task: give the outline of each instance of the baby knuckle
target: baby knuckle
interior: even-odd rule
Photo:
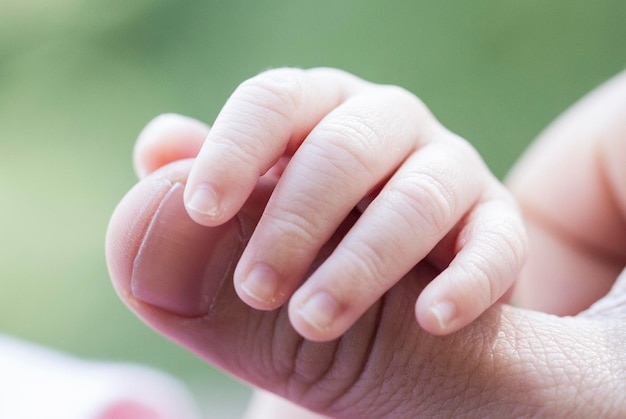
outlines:
[[[356,277],[359,278],[359,282],[371,290],[380,290],[384,285],[387,279],[387,274],[384,268],[389,265],[389,261],[382,252],[375,248],[364,243],[360,245],[352,246],[346,249],[343,255],[348,264],[355,267]]]
[[[516,219],[511,218],[508,218],[492,223],[487,229],[484,234],[484,240],[491,244],[489,246],[499,259],[505,261],[507,266],[514,270],[520,269],[526,260],[527,246],[526,233],[522,222]]]
[[[321,133],[325,139],[325,144],[328,149],[328,153],[345,162],[348,161],[359,164],[361,168],[367,171],[372,170],[380,165],[380,153],[384,148],[386,142],[386,138],[381,125],[377,122],[377,118],[370,113],[357,114],[353,113],[340,118],[337,118],[323,125]]]
[[[479,305],[485,307],[491,305],[493,301],[500,297],[505,290],[499,285],[502,282],[498,280],[501,274],[492,262],[493,254],[486,252],[480,251],[475,253],[465,261],[463,268],[466,276],[472,279],[472,282],[480,287],[481,292],[477,293],[482,300]]]
[[[438,144],[434,145],[440,154],[441,158],[445,158],[448,162],[448,166],[447,170],[454,171],[455,175],[459,177],[466,176],[470,174],[477,174],[469,177],[470,180],[476,178],[479,173],[481,177],[480,181],[490,186],[498,182],[488,168],[479,152],[469,141],[450,131],[446,127],[441,127],[438,131]]]
[[[445,182],[446,177],[436,173],[423,172],[419,173],[411,172],[397,179],[391,189],[395,195],[394,199],[400,202],[398,208],[407,207],[412,209],[412,213],[416,216],[415,222],[419,225],[426,224],[434,236],[439,235],[447,230],[456,210],[456,194],[453,186]]]
[[[449,149],[453,147],[455,151],[468,166],[479,167],[483,170],[489,171],[488,170],[481,155],[475,147],[467,140],[454,133],[447,131],[448,135],[447,137],[450,141],[448,148]]]
[[[505,244],[506,244],[515,263],[515,267],[519,269],[523,266],[526,260],[528,249],[527,237],[525,229],[520,220],[519,222],[508,224],[508,232],[502,236]]]
[[[409,106],[412,108],[421,112],[426,112],[430,113],[429,109],[423,102],[420,98],[410,91],[402,87],[395,85],[379,85],[378,88],[379,94],[386,95],[392,100],[397,103],[401,103]]]
[[[467,264],[467,269],[488,291],[489,303],[500,297],[514,280],[525,259],[525,243],[523,239],[518,233],[517,228],[513,223],[505,222],[499,222],[491,225],[477,239],[478,246]]]
[[[310,158],[299,162],[302,173],[308,173],[308,183],[327,191],[329,186],[337,182],[337,179],[343,179],[347,181],[353,179],[361,173],[363,169],[359,159],[355,159],[350,151],[346,151],[344,147],[323,143],[312,142],[303,146]]]
[[[392,103],[396,105],[394,107],[408,110],[412,120],[419,121],[422,131],[427,132],[430,128],[441,127],[437,120],[428,107],[419,97],[412,92],[399,86],[393,85],[380,85],[371,92],[377,95],[379,102]]]
[[[279,115],[287,119],[291,119],[291,115],[300,107],[303,101],[304,91],[303,70],[292,68],[281,68],[266,71],[245,81],[237,88],[235,96],[253,105],[259,106]]]
[[[315,221],[317,217],[309,217],[305,216],[306,212],[296,210],[275,209],[265,215],[271,219],[272,227],[274,233],[277,237],[281,237],[281,242],[288,243],[289,251],[295,254],[308,251],[312,246],[316,246],[321,239],[322,231]]]
[[[220,130],[216,133],[220,138],[215,142],[220,145],[228,155],[235,156],[239,160],[247,167],[256,167],[258,164],[259,147],[263,144],[259,144],[259,140],[254,134],[256,130],[252,127],[250,123],[243,120],[236,120],[229,124],[220,126]]]

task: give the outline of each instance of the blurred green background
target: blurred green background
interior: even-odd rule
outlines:
[[[373,81],[400,85],[419,95],[445,125],[474,143],[496,174],[502,177],[529,142],[551,120],[582,95],[626,66],[626,2],[619,0],[594,2],[579,0],[539,1],[443,1],[385,0],[285,1],[45,0],[0,0],[0,331],[57,348],[82,357],[140,362],[163,369],[191,384],[210,413],[224,391],[237,400],[247,397],[249,391],[144,327],[117,299],[110,285],[104,259],[103,241],[108,218],[117,202],[135,181],[130,159],[133,142],[144,124],[161,112],[178,112],[211,122],[230,93],[243,80],[267,68],[282,66],[335,66]],[[233,402],[233,417],[244,408]]]

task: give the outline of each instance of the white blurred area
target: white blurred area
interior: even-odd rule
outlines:
[[[0,335],[0,418],[93,419],[130,419],[139,415],[144,419],[198,419],[200,415],[192,396],[182,384],[168,375],[149,368],[130,364],[85,361],[9,337]]]

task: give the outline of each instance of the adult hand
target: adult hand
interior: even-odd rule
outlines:
[[[225,225],[214,228],[203,227],[188,219],[183,204],[183,188],[192,163],[189,159],[166,165],[140,182],[121,202],[112,218],[107,237],[107,258],[114,286],[125,303],[151,327],[230,374],[319,413],[334,417],[406,417],[463,415],[486,416],[622,416],[626,410],[626,357],[623,350],[626,340],[626,278],[622,274],[609,295],[578,316],[564,318],[497,304],[471,325],[454,334],[440,338],[426,333],[415,324],[413,304],[421,290],[438,272],[431,266],[422,262],[378,301],[345,335],[331,342],[317,343],[304,340],[290,327],[285,307],[266,312],[253,310],[239,300],[232,286],[232,270],[259,217],[274,184],[272,177],[263,179],[238,215]],[[358,214],[352,214],[319,255],[318,263],[330,252]]]

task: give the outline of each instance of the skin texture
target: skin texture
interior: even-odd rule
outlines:
[[[111,274],[118,293],[134,312],[155,329],[197,354],[212,364],[242,379],[318,412],[333,417],[412,417],[448,413],[477,414],[482,412],[523,415],[561,415],[575,411],[584,415],[613,412],[622,409],[626,365],[618,339],[623,328],[623,307],[597,317],[561,318],[497,304],[468,327],[447,337],[436,337],[415,326],[412,305],[425,284],[436,275],[436,269],[426,264],[420,265],[395,286],[338,340],[324,343],[307,342],[290,327],[285,307],[272,311],[258,311],[244,304],[235,293],[231,280],[232,270],[211,289],[209,313],[194,316],[182,315],[138,299],[133,294],[131,280],[145,270],[157,273],[172,264],[188,264],[186,257],[197,243],[166,242],[173,257],[147,261],[137,267],[135,261],[149,224],[163,198],[177,182],[184,181],[190,166],[189,160],[167,166],[138,185],[121,203],[112,220],[108,243]],[[176,237],[179,229],[201,229],[194,222],[180,221],[181,226],[171,222],[158,225],[160,237]],[[241,224],[254,223],[263,192],[259,191],[259,201],[250,204],[240,216]],[[176,207],[181,221],[185,214],[180,202],[167,201]],[[212,235],[212,229],[200,234],[187,234],[203,242],[202,234]],[[215,275],[202,279],[215,282]],[[557,400],[567,400],[568,404],[558,405]],[[153,273],[155,282],[164,279]]]
[[[626,278],[621,272],[622,197],[618,180],[622,178],[618,152],[625,137],[623,113],[605,111],[626,101],[626,82],[622,75],[590,96],[548,130],[512,173],[510,181],[530,224],[530,265],[523,273],[516,300],[529,305],[541,300],[541,309],[576,316],[564,317],[497,303],[468,326],[453,334],[436,336],[415,325],[414,303],[426,285],[442,272],[438,264],[428,259],[419,263],[381,297],[339,338],[325,342],[306,341],[292,327],[286,305],[270,311],[258,311],[241,301],[233,285],[234,263],[244,248],[279,179],[280,171],[270,172],[257,184],[233,221],[221,230],[204,227],[190,220],[183,205],[183,190],[194,160],[173,161],[145,178],[126,195],[112,217],[107,238],[107,258],[115,289],[130,308],[151,327],[229,373],[305,408],[332,417],[448,417],[453,415],[527,417],[622,417],[626,412],[626,359],[622,351],[626,338]],[[361,214],[351,211],[317,257],[313,267],[325,261]],[[263,395],[250,417],[263,417],[265,409],[294,409]],[[547,294],[553,299],[537,297],[563,286],[565,279],[587,287],[585,293]],[[135,160],[136,166],[150,160],[152,146],[159,150],[160,136],[143,138],[144,150]],[[173,293],[162,290],[195,287],[200,283],[208,300],[191,302],[184,292]],[[218,263],[211,255],[221,246],[233,252]],[[177,136],[185,146],[202,143],[191,135]],[[591,228],[583,225],[595,211],[608,217],[597,218]],[[170,159],[195,156],[194,146]],[[585,309],[612,286],[610,293]],[[205,258],[196,250],[208,245]],[[584,151],[566,159],[578,146]],[[579,138],[574,143],[561,138]]]
[[[227,222],[239,211],[261,177],[268,173],[277,177],[277,185],[234,271],[235,289],[242,300],[256,309],[272,310],[288,302],[290,320],[297,331],[309,340],[329,341],[344,333],[367,309],[416,264],[425,258],[445,269],[420,295],[415,304],[416,318],[424,329],[436,334],[452,333],[469,323],[505,294],[522,266],[526,252],[526,237],[519,211],[507,190],[495,179],[474,149],[464,140],[443,128],[417,97],[398,87],[372,84],[339,70],[322,68],[309,70],[278,69],[265,72],[242,83],[229,98],[206,137],[191,169],[184,193],[185,205],[192,219],[203,225],[214,227]],[[363,212],[327,259],[313,271],[309,269],[319,250],[356,206]],[[159,158],[172,149],[166,140],[155,154]],[[155,123],[142,137],[153,135]],[[167,123],[160,130],[167,137]]]

